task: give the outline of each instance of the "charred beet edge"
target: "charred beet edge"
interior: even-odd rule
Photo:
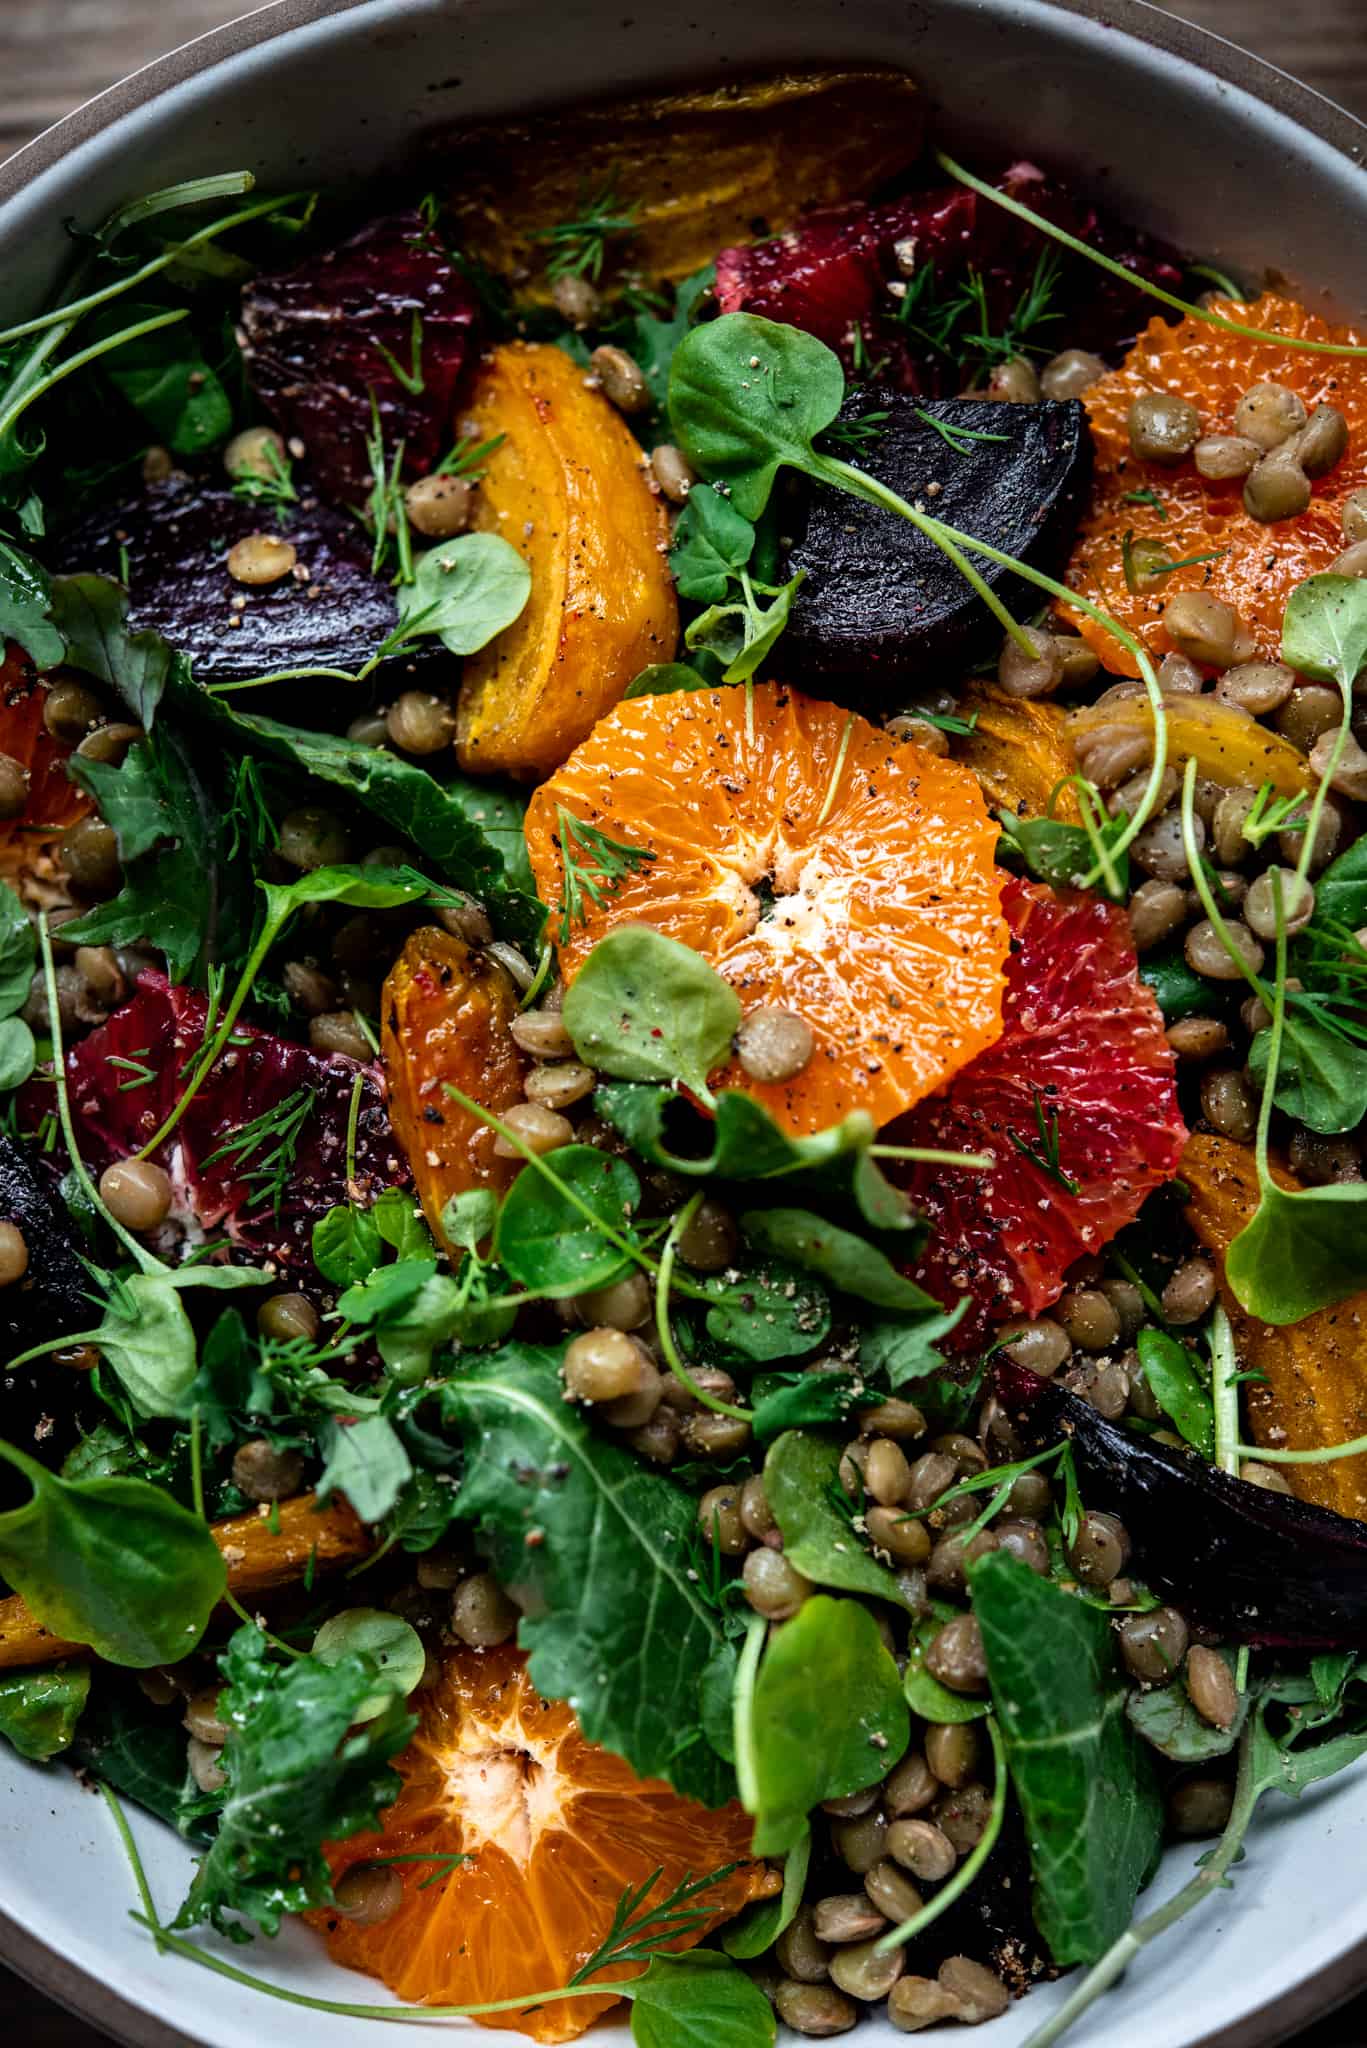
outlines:
[[[983,605],[943,553],[906,520],[831,487],[815,486],[801,511],[784,513],[796,537],[788,552],[784,574],[806,571],[784,642],[784,659],[796,680],[867,676],[874,694],[879,685],[925,677],[927,662],[965,667],[997,631]],[[1013,405],[974,400],[916,400],[888,389],[866,389],[848,398],[839,418],[852,421],[874,411],[888,414],[876,441],[857,452],[857,465],[912,503],[921,503],[947,522],[1051,574],[1066,561],[1091,474],[1091,441],[1084,407],[1077,401]],[[980,560],[974,564],[1014,613],[1029,614],[1036,601],[1020,578]],[[944,422],[947,427],[995,437],[951,446],[919,413]]]
[[[48,1182],[33,1171],[31,1154],[0,1134],[0,1220],[19,1227],[29,1251],[28,1269],[22,1281],[0,1291],[0,1323],[7,1357],[62,1335],[88,1328],[99,1313],[92,1308],[92,1281],[83,1264],[64,1209]],[[81,1406],[79,1376],[45,1358],[15,1372],[0,1373],[0,1435],[24,1448],[38,1448],[45,1457],[66,1452],[80,1437]],[[25,1498],[28,1484],[8,1472],[0,1480],[0,1506]]]
[[[833,208],[808,214],[775,240],[723,250],[717,264],[717,297],[723,312],[748,311],[804,328],[841,353],[849,370],[870,359],[886,379],[916,392],[940,393],[957,389],[962,380],[951,365],[897,316],[899,300],[890,290],[930,263],[939,288],[952,287],[973,272],[983,279],[989,328],[998,331],[1029,284],[1045,242],[1041,235],[961,186],[922,188],[876,205]],[[1120,225],[1029,163],[1018,163],[1001,175],[1000,188],[1141,276],[1178,292],[1184,274],[1172,251]],[[1077,258],[1063,273],[1050,294],[1051,319],[1043,333],[1054,348],[1081,347],[1111,354],[1129,341],[1146,318],[1146,301]]]
[[[441,456],[452,439],[452,408],[457,382],[473,352],[477,299],[432,232],[415,211],[373,221],[347,242],[285,273],[255,279],[244,288],[241,319],[243,356],[253,388],[286,435],[302,438],[321,491],[338,502],[359,503],[371,484],[366,439],[371,429],[373,392],[387,452],[403,440],[407,473],[425,474]],[[395,363],[419,389],[411,391],[394,369]]]
[[[1116,1513],[1133,1540],[1138,1576],[1228,1641],[1275,1648],[1367,1648],[1367,1527],[1337,1514],[1229,1476],[1191,1452],[1160,1445],[1106,1421],[1084,1400],[1026,1371],[997,1363],[1000,1396],[1040,1446],[1066,1437],[1073,1446],[1080,1489],[1086,1506]]]
[[[346,1134],[353,1082],[363,1076],[356,1149],[356,1178],[364,1201],[372,1201],[386,1186],[407,1185],[409,1175],[383,1105],[379,1073],[339,1054],[324,1055],[242,1024],[158,1161],[172,1174],[176,1213],[298,1273],[311,1272],[311,1225],[329,1208],[347,1202]],[[70,1098],[78,1143],[92,1173],[135,1152],[150,1138],[179,1097],[186,1063],[204,1041],[206,998],[147,971],[132,998],[70,1051],[67,1063]],[[241,1130],[303,1091],[312,1092],[276,1202],[256,1178],[273,1141],[213,1162],[212,1155],[234,1140]],[[144,1085],[124,1088],[131,1068],[150,1067],[155,1078]]]
[[[56,568],[95,572],[128,581],[131,629],[153,628],[190,659],[200,682],[229,681],[284,669],[314,666],[356,669],[399,623],[396,603],[390,587],[370,574],[371,542],[358,522],[305,496],[281,534],[296,550],[296,570],[271,584],[247,587],[232,580],[225,556],[234,541],[275,525],[263,508],[225,489],[182,478],[148,488],[138,499],[105,509],[62,536]],[[404,649],[403,668],[444,657],[435,641]]]

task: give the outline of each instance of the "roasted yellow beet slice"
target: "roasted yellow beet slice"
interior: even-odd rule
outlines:
[[[644,455],[622,419],[565,353],[554,346],[514,344],[496,348],[481,370],[461,422],[480,441],[505,436],[489,458],[478,494],[477,524],[506,538],[529,561],[531,594],[521,617],[466,664],[458,708],[457,755],[466,769],[540,780],[560,765],[644,667],[672,660],[678,637],[677,605],[667,557],[669,534],[665,506],[647,479]]]
[[[1238,708],[1216,698],[1167,696],[1164,701],[1170,762],[1179,767],[1187,758],[1194,758],[1203,774],[1227,787],[1258,787],[1268,782],[1279,795],[1291,796],[1311,788],[1314,780],[1304,756],[1291,743]],[[1152,732],[1153,714],[1146,696],[1141,694],[1075,711],[1068,720],[1069,735],[1080,756],[1085,756],[1088,739],[1103,731]]]
[[[1067,822],[1077,822],[1080,814],[1075,789],[1059,786],[1078,771],[1064,711],[1049,702],[1013,698],[987,685],[970,686],[959,707],[958,716],[973,725],[971,733],[951,740],[952,756],[973,770],[994,813],[1007,808],[1018,816],[1038,818],[1048,814]]]

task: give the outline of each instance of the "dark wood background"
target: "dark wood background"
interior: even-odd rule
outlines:
[[[91,94],[164,51],[245,11],[231,0],[0,0],[0,159]],[[1367,7],[1362,0],[1188,0],[1171,10],[1253,50],[1367,118]],[[26,2048],[98,2048],[99,2035],[0,1970],[0,2004],[9,2037]],[[1360,2048],[1367,2039],[1367,1998],[1305,2034],[1297,2048]]]

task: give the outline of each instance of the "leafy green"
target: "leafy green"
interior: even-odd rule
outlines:
[[[702,1288],[712,1301],[705,1318],[707,1333],[715,1342],[745,1358],[762,1363],[807,1354],[827,1336],[831,1321],[830,1303],[823,1288],[804,1277],[800,1270],[774,1259],[735,1276],[729,1273],[702,1276]]]
[[[37,949],[34,928],[18,895],[8,884],[0,884],[0,1017],[12,1017],[27,1000],[36,964]]]
[[[104,374],[152,430],[157,440],[179,455],[198,456],[232,431],[232,407],[223,385],[185,324],[138,335],[101,358]],[[124,300],[89,322],[91,339],[111,339],[129,327],[153,318],[165,309],[153,303]]]
[[[315,1266],[323,1278],[335,1286],[345,1288],[364,1281],[381,1260],[382,1238],[372,1212],[351,1203],[333,1207],[316,1221],[312,1229],[311,1249]]]
[[[47,1761],[70,1746],[90,1691],[90,1671],[88,1665],[73,1662],[31,1672],[8,1673],[0,1677],[0,1732],[22,1756],[35,1761]]]
[[[0,1092],[12,1091],[29,1079],[35,1068],[37,1057],[36,1041],[29,1026],[16,1016],[0,1020]]]
[[[136,1477],[72,1481],[58,1477],[12,1446],[0,1442],[0,1458],[16,1467],[33,1487],[29,1502],[0,1515],[0,1569],[51,1634],[88,1645],[109,1662],[140,1668],[180,1661],[195,1648],[227,1581],[223,1560],[205,1523],[154,1486]]]
[[[381,1714],[395,1695],[405,1700],[422,1680],[427,1652],[415,1629],[398,1615],[387,1610],[359,1607],[345,1609],[329,1617],[316,1632],[310,1654],[326,1665],[335,1665],[348,1656],[368,1657],[378,1671],[378,1689],[355,1710],[355,1722],[369,1721]]]
[[[692,691],[708,687],[707,678],[697,669],[685,663],[674,662],[663,664],[652,664],[643,669],[628,686],[623,699],[629,701],[642,697],[671,694],[680,691]]]
[[[1213,1404],[1209,1388],[1196,1369],[1191,1352],[1179,1342],[1158,1329],[1146,1328],[1139,1333],[1137,1348],[1146,1383],[1161,1408],[1176,1425],[1182,1436],[1207,1459],[1215,1458],[1215,1428]]]
[[[725,664],[721,680],[726,685],[748,680],[759,671],[789,623],[793,604],[807,571],[800,569],[784,586],[754,583],[747,572],[742,571],[725,602],[712,604],[689,623],[684,638],[689,651],[709,653]],[[767,606],[759,600],[768,597],[771,601]]]
[[[417,1725],[394,1694],[382,1712],[358,1730],[355,1717],[376,1689],[377,1667],[367,1656],[345,1655],[330,1665],[314,1655],[277,1665],[262,1630],[250,1624],[234,1632],[221,1664],[226,1684],[218,1709],[232,1730],[219,1759],[227,1779],[218,1831],[174,1923],[185,1928],[206,1920],[227,1934],[234,1930],[226,1915],[240,1914],[274,1935],[283,1915],[331,1900],[331,1882],[322,1844],[377,1825],[379,1814],[397,1796],[402,1781],[389,1765]]]
[[[349,1422],[345,1417],[329,1418],[322,1425],[319,1439],[325,1462],[315,1490],[319,1499],[324,1501],[334,1491],[342,1491],[361,1520],[373,1524],[392,1511],[412,1473],[411,1461],[391,1423],[382,1415],[368,1415]]]
[[[1226,1258],[1226,1273],[1233,1293],[1246,1309],[1261,1320],[1278,1326],[1294,1323],[1367,1287],[1367,1232],[1363,1226],[1364,1184],[1332,1184],[1289,1193],[1269,1178],[1263,1182],[1258,1212],[1231,1243]]]
[[[644,1973],[630,1983],[631,2031],[636,2048],[773,2048],[777,2030],[773,2010],[763,1991],[728,1958],[703,1948],[682,1954],[658,1953],[652,1957]]]
[[[810,1862],[811,1832],[806,1828],[784,1860],[783,1888],[779,1897],[755,1901],[723,1929],[721,1935],[722,1946],[727,1954],[740,1960],[749,1960],[764,1954],[791,1923],[800,1907]]]
[[[855,1601],[813,1595],[769,1642],[749,1696],[738,1687],[736,1710],[737,1776],[743,1803],[755,1819],[753,1850],[758,1856],[794,1852],[806,1834],[808,1813],[823,1800],[854,1793],[877,1781],[904,1753],[911,1723],[895,1663],[883,1645],[873,1616]]]
[[[1315,906],[1311,927],[1355,931],[1367,923],[1367,838],[1360,837],[1328,866],[1315,882]]]
[[[1098,839],[1110,856],[1119,894],[1123,897],[1129,884],[1129,862],[1126,853],[1113,854],[1116,846],[1126,832],[1127,816],[1104,817],[1095,827],[1095,836],[1080,825],[1051,817],[1019,818],[1006,809],[999,813],[1007,848],[1019,858],[1028,872],[1058,889],[1084,885],[1084,878],[1095,869]]]
[[[656,406],[663,411],[667,403],[669,375],[674,353],[689,328],[699,304],[715,282],[715,264],[709,263],[679,282],[675,288],[673,311],[663,320],[647,309],[635,313],[623,336],[624,344],[643,372]]]
[[[149,1716],[147,1699],[133,1683],[117,1684],[112,1673],[102,1673],[74,1733],[68,1759],[85,1767],[102,1781],[193,1839],[206,1839],[209,1833],[200,1807],[217,1801],[203,1802],[187,1770],[185,1731],[176,1720]]]
[[[622,926],[597,943],[565,996],[563,1020],[581,1058],[594,1069],[631,1082],[680,1082],[708,1101],[707,1075],[726,1060],[741,1017],[741,1004],[731,987],[701,956],[682,944],[644,926]]]
[[[197,1372],[197,1349],[194,1331],[182,1303],[180,1290],[153,1273],[136,1273],[118,1282],[93,1339],[141,1416],[172,1417],[184,1414],[184,1400]]]
[[[990,1710],[988,1701],[971,1695],[957,1693],[946,1687],[925,1668],[925,1655],[940,1628],[953,1619],[958,1611],[943,1602],[934,1602],[929,1614],[913,1622],[908,1639],[904,1686],[905,1698],[912,1711],[930,1722],[946,1724],[964,1724],[985,1717]]]
[[[1294,995],[1288,995],[1275,1094],[1276,1106],[1321,1134],[1338,1134],[1355,1129],[1367,1113],[1367,1048],[1295,1002]],[[1272,1033],[1266,1028],[1256,1034],[1249,1049],[1248,1072],[1255,1084],[1266,1085]]]
[[[620,1277],[629,1263],[599,1225],[605,1225],[620,1237],[641,1200],[640,1181],[625,1161],[586,1145],[567,1145],[546,1156],[547,1173],[531,1163],[523,1167],[503,1201],[495,1233],[494,1252],[513,1281],[555,1300],[604,1286]]]
[[[784,1540],[784,1554],[796,1569],[815,1583],[905,1606],[910,1605],[893,1574],[871,1557],[851,1524],[858,1505],[843,1491],[839,1477],[841,1454],[837,1447],[805,1432],[793,1431],[778,1438],[767,1454],[763,1474],[766,1495]]]
[[[748,564],[756,542],[755,528],[724,495],[708,486],[700,485],[692,491],[675,528],[670,564],[680,596],[714,607],[725,602],[733,576]]]
[[[1148,955],[1139,964],[1140,979],[1152,990],[1167,1023],[1171,1024],[1185,1018],[1210,1013],[1212,997],[1212,982],[1197,974],[1188,966],[1180,949]]]
[[[401,584],[398,591],[400,622],[410,633],[435,634],[449,651],[461,657],[475,653],[516,620],[525,607],[531,588],[531,572],[525,559],[508,541],[493,533],[474,532],[448,540],[418,558],[412,584]]]
[[[1367,663],[1367,598],[1357,578],[1331,573],[1311,576],[1295,586],[1287,603],[1282,625],[1282,657],[1299,674],[1350,690],[1357,675]]]
[[[847,1373],[799,1370],[760,1374],[752,1385],[752,1434],[757,1442],[766,1442],[788,1429],[828,1425],[843,1421],[862,1392],[862,1384]]]
[[[438,1395],[444,1420],[460,1430],[467,1462],[457,1511],[478,1525],[495,1573],[506,1584],[516,1584],[526,1602],[518,1639],[530,1653],[530,1677],[543,1695],[573,1701],[585,1736],[624,1755],[640,1775],[665,1777],[681,1791],[714,1805],[731,1795],[732,1775],[701,1735],[699,1676],[722,1635],[720,1619],[688,1565],[696,1526],[696,1503],[671,1482],[646,1468],[624,1448],[596,1435],[564,1397],[556,1352],[514,1343],[448,1378]]]
[[[1093,1962],[1123,1932],[1160,1849],[1163,1811],[1151,1763],[1125,1717],[1128,1689],[1116,1669],[1111,1625],[1105,1615],[1000,1550],[969,1567],[973,1609],[981,1627],[992,1692],[1014,1787],[1024,1816],[1032,1864],[1034,1920],[1058,1965]]]
[[[9,543],[0,540],[0,648],[6,639],[17,641],[40,671],[51,669],[64,659],[65,640],[49,618],[51,595],[47,574],[40,564]]]
[[[818,1274],[834,1288],[872,1306],[906,1314],[938,1310],[938,1304],[924,1290],[898,1273],[884,1253],[864,1238],[836,1226],[805,1209],[781,1208],[748,1211],[739,1218],[744,1236],[760,1250]]]
[[[172,676],[188,679],[188,664],[151,628],[130,635],[127,625],[128,595],[118,583],[95,574],[56,577],[52,584],[52,618],[66,645],[66,662],[103,682],[116,696],[134,721],[150,732],[160,700]]]
[[[1147,1743],[1173,1762],[1190,1765],[1225,1755],[1235,1747],[1248,1712],[1249,1696],[1246,1690],[1239,1694],[1235,1720],[1229,1729],[1222,1729],[1205,1720],[1193,1706],[1185,1683],[1179,1677],[1172,1684],[1130,1693],[1126,1709],[1129,1722]],[[1231,1653],[1226,1660],[1233,1668],[1234,1658]]]
[[[810,471],[813,439],[835,420],[844,398],[845,381],[838,357],[813,336],[755,315],[728,315],[692,329],[675,352],[670,380],[670,413],[678,443],[693,464],[712,484],[724,485],[733,508],[752,522],[764,511],[781,466]]]
[[[950,1311],[933,1311],[919,1316],[879,1318],[859,1332],[860,1362],[866,1374],[884,1373],[893,1392],[910,1382],[944,1372],[946,1363],[937,1346],[965,1316],[971,1303],[966,1295]]]
[[[176,817],[168,802],[168,772],[164,747],[156,752],[152,741],[139,741],[129,748],[121,764],[71,756],[68,769],[69,777],[92,797],[105,822],[116,832],[120,860],[128,864],[177,834]]]

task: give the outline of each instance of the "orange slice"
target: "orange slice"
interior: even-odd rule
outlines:
[[[692,1902],[710,1909],[709,1919],[667,1945],[687,1949],[751,1900],[778,1890],[776,1874],[748,1858],[750,1822],[736,1803],[712,1812],[655,1781],[640,1781],[622,1759],[585,1741],[567,1704],[541,1699],[526,1676],[523,1654],[505,1648],[448,1655],[439,1680],[420,1695],[421,1729],[396,1764],[404,1787],[384,1818],[383,1833],[355,1837],[328,1851],[334,1880],[352,1865],[385,1856],[468,1857],[442,1877],[440,1861],[394,1863],[405,1892],[399,1909],[377,1925],[362,1928],[325,1911],[310,1916],[325,1932],[335,1961],[379,1977],[407,2003],[478,2004],[563,1986],[605,1939],[620,1895],[660,1871],[646,1904],[660,1902],[679,1882],[737,1864],[735,1871]],[[484,2017],[483,2025],[520,2030],[545,2043],[571,2040],[617,2002],[611,1997],[578,1997]],[[627,1964],[604,1972],[606,1982],[634,1977],[643,1966]]]
[[[939,1086],[999,1035],[1008,938],[993,855],[997,834],[972,771],[889,735],[856,715],[769,683],[755,687],[749,710],[744,686],[643,698],[617,706],[533,798],[526,816],[527,843],[540,895],[553,908],[561,901],[563,873],[557,814],[559,806],[611,838],[652,854],[573,929],[559,956],[568,981],[603,934],[624,923],[646,923],[701,953],[732,983],[746,1012],[771,1005],[799,1013],[814,1032],[816,1050],[802,1071],[788,1082],[758,1084],[733,1062],[719,1084],[746,1089],[789,1131],[807,1134],[860,1109],[882,1124]]]
[[[1248,340],[1188,318],[1172,326],[1155,317],[1118,369],[1107,374],[1085,394],[1097,458],[1092,495],[1065,580],[1117,618],[1158,657],[1172,649],[1160,622],[1165,603],[1179,590],[1204,590],[1235,607],[1256,637],[1261,655],[1276,659],[1286,601],[1295,584],[1328,567],[1345,546],[1339,511],[1346,496],[1367,482],[1367,360],[1300,352]],[[1311,506],[1298,519],[1266,525],[1243,511],[1241,482],[1206,481],[1189,460],[1176,469],[1137,460],[1130,451],[1126,420],[1132,399],[1149,390],[1183,395],[1199,408],[1206,435],[1233,433],[1235,407],[1246,389],[1259,381],[1276,381],[1299,393],[1306,406],[1331,402],[1346,416],[1350,435],[1348,453],[1334,469],[1314,484]],[[1218,299],[1214,309],[1251,326],[1282,334],[1361,345],[1367,336],[1354,329],[1333,326],[1291,301],[1269,293],[1250,306]],[[1133,595],[1125,580],[1121,545],[1125,531],[1162,546],[1174,561],[1225,549],[1221,559],[1165,574],[1157,589]],[[1067,612],[1110,670],[1137,675],[1135,660],[1095,622]],[[1127,492],[1156,492],[1167,519],[1150,504],[1127,501]]]

